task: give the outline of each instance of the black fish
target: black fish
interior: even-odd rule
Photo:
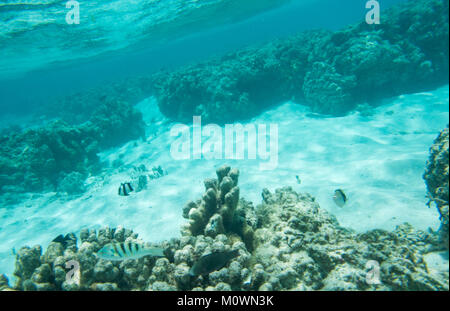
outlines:
[[[130,192],[133,192],[134,190],[130,183],[129,182],[127,183],[122,183],[120,187],[119,186],[118,194],[121,196],[128,196]]]
[[[212,272],[220,269],[226,265],[229,261],[239,255],[239,250],[232,250],[234,251],[229,251],[212,253],[202,256],[198,261],[194,263],[189,272],[190,275],[193,276],[206,275]]]

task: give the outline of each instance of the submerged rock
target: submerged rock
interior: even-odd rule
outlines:
[[[429,200],[428,206],[433,202],[439,211],[441,224],[439,232],[442,243],[448,251],[449,247],[449,129],[448,127],[440,133],[439,137],[435,140],[433,145],[430,149],[430,155],[425,172],[423,177],[426,183],[428,191]]]

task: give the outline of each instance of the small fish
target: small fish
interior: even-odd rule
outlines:
[[[97,257],[105,260],[116,261],[120,261],[130,259],[138,259],[143,257],[148,256],[164,257],[164,249],[160,248],[150,248],[138,243],[130,242],[126,242],[124,243],[110,243],[106,245],[101,249],[97,253]]]
[[[129,196],[130,193],[134,191],[133,187],[132,187],[131,183],[127,182],[128,183],[122,183],[119,188],[118,193],[121,196]]]
[[[301,180],[299,176],[297,175],[296,174],[296,179],[298,184],[301,184]]]
[[[13,256],[17,255],[17,253],[15,247],[13,247],[12,250],[12,255],[15,255]]]
[[[206,275],[212,272],[220,269],[226,265],[229,261],[239,255],[239,250],[232,250],[234,251],[229,251],[213,253],[208,254],[201,257],[198,261],[194,263],[189,272],[190,275],[193,276]]]
[[[344,190],[338,189],[334,191],[336,192],[335,193],[333,197],[333,200],[337,206],[342,207],[346,204],[347,200],[347,197],[343,191]]]

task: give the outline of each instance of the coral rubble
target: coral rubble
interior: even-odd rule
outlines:
[[[244,49],[207,62],[191,65],[173,72],[161,72],[154,77],[155,91],[161,111],[167,116],[176,120],[186,122],[194,115],[201,115],[205,121],[223,123],[252,117],[269,106],[286,100],[303,101],[315,111],[327,114],[340,115],[353,109],[359,104],[374,103],[380,99],[448,83],[449,62],[448,0],[421,0],[404,3],[384,11],[381,25],[369,25],[364,21],[336,32],[322,31],[308,31],[286,39],[274,41],[258,47]]]
[[[94,253],[109,242],[137,241],[137,234],[123,228],[112,229],[106,228],[98,231],[83,229],[80,234],[81,246],[74,238],[64,245],[53,241],[43,255],[41,246],[21,248],[17,254],[15,275],[18,280],[13,288],[20,290],[148,290],[156,291],[169,290],[262,290],[448,290],[448,273],[429,274],[423,257],[437,242],[433,234],[415,230],[408,224],[399,225],[394,231],[374,230],[365,233],[357,234],[340,226],[335,218],[320,207],[310,195],[297,193],[287,186],[272,193],[266,189],[262,191],[263,203],[255,208],[251,203],[239,198],[238,171],[227,166],[217,169],[217,179],[205,179],[206,192],[199,201],[188,203],[182,215],[190,220],[181,230],[182,237],[159,243],[164,249],[165,258],[146,257],[136,260],[113,262],[98,259]],[[207,275],[194,276],[188,272],[203,255],[234,250],[239,252],[238,256],[228,262],[226,266]],[[80,268],[79,283],[66,280],[66,261],[78,261]]]
[[[441,225],[439,230],[442,243],[449,250],[449,129],[448,127],[442,131],[430,149],[430,155],[424,175],[424,177],[427,187],[430,201],[435,203],[440,214]]]

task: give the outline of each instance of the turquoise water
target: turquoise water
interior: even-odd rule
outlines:
[[[186,203],[202,197],[205,178],[213,177],[216,169],[226,163],[239,169],[240,196],[256,205],[262,204],[261,189],[274,190],[287,186],[298,192],[309,193],[324,210],[335,216],[340,225],[358,234],[377,229],[392,231],[406,221],[417,230],[439,231],[441,224],[438,209],[427,207],[427,189],[423,176],[433,141],[448,124],[449,113],[448,58],[448,2],[434,1],[436,12],[420,3],[413,7],[400,0],[382,1],[381,25],[365,25],[366,1],[291,0],[127,1],[80,1],[80,25],[66,24],[66,1],[54,0],[0,1],[0,133],[3,145],[0,149],[0,274],[5,273],[13,286],[16,253],[23,246],[42,245],[44,251],[56,236],[72,232],[79,236],[81,230],[123,226],[137,232],[143,241],[159,243],[181,236],[180,229],[185,222],[182,210]],[[250,156],[253,146],[260,146],[262,137],[245,134],[230,143],[222,139],[215,159],[207,159],[205,151],[196,149],[194,116],[202,116],[202,129],[213,123],[223,139],[227,125],[238,124],[251,128],[264,125],[276,127],[276,145],[267,145],[271,157]],[[118,196],[118,187],[123,182],[136,179],[136,166],[161,167],[167,174],[148,181],[147,189],[126,196]],[[180,138],[173,134],[174,125],[181,123],[191,136],[185,159],[178,160],[172,148]],[[431,253],[433,259],[448,285],[448,248],[446,259]],[[348,201],[340,208],[332,199],[335,189],[344,189]],[[225,149],[237,150],[243,145],[243,159],[227,159]],[[447,18],[433,24],[427,16],[440,13],[439,9],[447,10]],[[293,36],[318,29],[325,33],[306,33],[299,42]],[[48,125],[59,118],[66,122],[61,127]],[[265,171],[260,166],[271,161],[276,164]]]

